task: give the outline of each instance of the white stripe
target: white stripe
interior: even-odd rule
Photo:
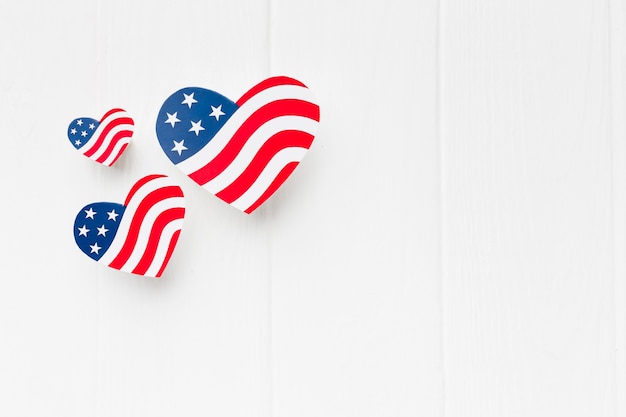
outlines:
[[[284,149],[277,153],[263,171],[251,187],[241,196],[230,205],[244,211],[254,204],[258,199],[267,189],[279,173],[289,162],[300,162],[308,149],[294,147]]]
[[[207,183],[203,185],[204,188],[215,194],[221,191],[238,178],[251,162],[259,150],[268,139],[277,133],[286,130],[297,130],[314,135],[318,124],[315,120],[300,116],[282,116],[271,120],[266,123],[253,133],[248,141],[237,156],[229,166],[217,176]]]
[[[105,119],[101,122],[96,130],[87,143],[85,143],[80,149],[84,152],[82,153],[87,153],[94,145],[104,129],[111,121],[116,119],[120,117],[128,117],[128,113],[124,111],[118,111],[111,114]]]
[[[263,90],[244,103],[205,146],[195,154],[187,159],[176,164],[185,174],[189,175],[198,170],[214,159],[222,150],[245,121],[258,109],[271,102],[284,99],[295,99],[312,102],[315,102],[309,89],[305,87],[292,85],[280,85]]]
[[[182,230],[183,218],[177,219],[171,222],[164,228],[152,263],[144,275],[150,277],[155,277],[163,265],[168,251],[170,242],[175,232]]]
[[[113,139],[116,134],[121,131],[128,130],[133,131],[133,125],[127,124],[121,124],[111,129],[105,137],[103,141],[100,146],[94,154],[90,156],[91,159],[96,160],[106,151]]]
[[[109,156],[102,164],[109,166],[113,163],[119,154],[121,150],[122,147],[130,142],[130,136],[119,139],[113,150]]]
[[[111,245],[104,255],[100,258],[98,262],[108,265],[112,262],[119,253],[122,248],[128,234],[130,227],[131,221],[141,201],[150,193],[160,188],[175,185],[171,179],[167,177],[159,177],[148,182],[138,189],[126,208],[116,235]]]
[[[184,198],[180,197],[172,197],[159,202],[150,208],[140,226],[139,234],[131,255],[129,258],[120,269],[121,270],[127,272],[132,272],[138,265],[147,248],[151,231],[156,219],[164,212],[169,209],[180,207],[184,207]]]

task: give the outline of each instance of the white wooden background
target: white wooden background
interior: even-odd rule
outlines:
[[[495,417],[510,416],[626,416],[626,2],[619,0],[477,0],[361,1],[353,0],[61,1],[0,1],[0,179],[2,187],[0,246],[0,416],[260,416],[264,417],[391,416]],[[164,99],[185,85],[210,88],[236,99],[259,80],[282,73],[302,80],[316,93],[321,105],[321,129],[308,155],[282,189],[254,215],[244,215],[200,189],[169,163],[155,139],[155,117]],[[74,245],[72,229],[75,212],[91,201],[121,201],[135,180],[153,172],[173,176],[186,192],[188,211],[179,245],[162,279],[141,278],[107,269],[89,260]],[[132,145],[113,168],[100,167],[75,152],[65,137],[68,123],[77,116],[98,117],[118,105],[133,114],[137,125]]]

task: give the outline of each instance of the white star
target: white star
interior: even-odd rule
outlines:
[[[93,130],[94,128],[95,130],[95,124],[91,123],[90,125],[89,123],[89,129]]]
[[[94,215],[95,215],[98,213],[92,210],[94,209],[90,208],[87,210],[85,210],[86,216],[86,218],[89,218],[94,219]]]
[[[102,249],[102,248],[98,246],[97,242],[93,244],[95,245],[89,245],[91,249],[91,252],[89,253],[94,253],[99,254],[99,250]]]
[[[78,126],[82,126],[83,122],[82,119],[78,119],[80,120],[77,120],[77,124]]]
[[[86,137],[87,136],[87,132],[86,131],[82,131],[81,134],[81,136]]]
[[[83,236],[87,237],[87,233],[91,230],[89,228],[88,230],[84,224],[81,228],[78,228],[79,232],[79,236]]]
[[[75,143],[76,146],[80,146],[82,142],[80,140],[76,140]]]
[[[166,113],[168,118],[165,122],[166,123],[170,123],[173,128],[175,127],[175,123],[180,121],[181,120],[177,118],[177,112],[176,112],[173,114]]]
[[[77,132],[78,131],[74,128],[72,128],[70,132],[72,135],[76,134]]]
[[[103,235],[105,237],[106,237],[106,233],[110,230],[108,229],[106,229],[103,224],[101,227],[97,228],[98,232],[98,236]]]
[[[182,140],[179,142],[178,142],[174,140],[175,141],[173,141],[175,145],[173,149],[170,151],[174,151],[178,152],[179,156],[183,153],[181,152],[188,149],[188,148],[184,146],[184,140]]]
[[[194,99],[194,92],[193,92],[189,95],[188,95],[184,93],[183,94],[185,98],[181,104],[187,104],[191,109],[192,105],[192,104],[199,102],[198,101]]]
[[[212,111],[213,109],[212,113],[209,114],[210,118],[212,116],[216,118],[216,121],[219,121],[219,117],[226,114],[221,110],[222,106],[223,105],[219,105],[217,108],[211,105]]]
[[[108,220],[111,220],[116,221],[117,216],[119,216],[119,214],[115,212],[114,208],[111,212],[107,212],[108,218]]]
[[[195,132],[196,136],[198,136],[200,131],[203,130],[205,130],[205,128],[201,126],[202,119],[197,122],[195,122],[191,121],[192,126],[193,127],[189,129],[189,132]]]

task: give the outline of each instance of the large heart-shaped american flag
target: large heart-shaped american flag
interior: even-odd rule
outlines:
[[[195,182],[227,203],[247,213],[253,212],[276,191],[295,169],[311,145],[318,126],[320,115],[319,109],[309,89],[301,82],[289,77],[272,77],[255,86],[235,102],[214,91],[197,87],[188,87],[175,92],[163,103],[157,119],[156,128],[158,140],[164,152],[172,162]]]
[[[98,262],[115,269],[135,274],[153,277],[161,276],[175,248],[181,229],[185,213],[184,196],[181,188],[165,175],[149,175],[139,180],[132,188],[123,204],[108,202],[102,202],[89,204],[82,208],[77,215],[74,224],[74,238],[80,249],[88,256]]]

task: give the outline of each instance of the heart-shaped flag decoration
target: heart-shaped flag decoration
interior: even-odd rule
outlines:
[[[135,274],[153,277],[160,277],[168,262],[177,243],[185,213],[184,196],[181,188],[165,175],[150,175],[139,180],[132,188],[123,204],[108,202],[103,202],[88,204],[77,214],[74,225],[74,238],[80,249],[89,257],[112,268]]]
[[[184,88],[171,95],[162,106],[157,119],[156,128],[157,136],[162,149],[172,162],[195,182],[227,203],[247,213],[251,213],[272,195],[290,175],[311,146],[319,121],[319,108],[309,90],[303,83],[288,77],[273,77],[263,81],[251,89],[235,102],[211,90],[195,87]]]
[[[127,147],[133,134],[134,122],[127,112],[121,109],[116,108],[111,110],[104,115],[100,121],[86,117],[74,119],[69,125],[67,134],[70,141],[74,148],[86,156],[95,161],[104,165],[109,166],[113,165]]]

